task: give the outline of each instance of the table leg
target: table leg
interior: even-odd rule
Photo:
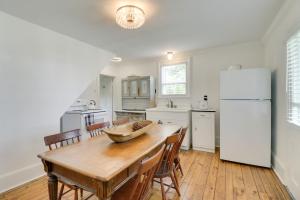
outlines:
[[[48,186],[49,200],[57,200],[57,195],[58,181],[57,177],[51,174],[48,174]]]

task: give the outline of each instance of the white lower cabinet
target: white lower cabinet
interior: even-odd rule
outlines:
[[[215,112],[194,111],[192,113],[192,145],[194,150],[198,150],[210,152],[215,152]]]
[[[181,149],[188,150],[190,149],[191,143],[191,135],[190,130],[191,114],[190,110],[183,111],[179,111],[177,112],[174,108],[173,111],[154,111],[150,109],[148,110],[147,108],[146,113],[146,119],[148,120],[157,121],[155,122],[160,121],[164,124],[175,124],[183,127],[188,127],[187,133],[181,146]]]

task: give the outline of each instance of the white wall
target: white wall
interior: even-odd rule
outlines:
[[[300,30],[300,0],[287,0],[264,38],[266,61],[266,65],[272,69],[273,69],[273,87],[272,91],[273,97],[273,105],[272,110],[273,114],[272,140],[273,162],[275,170],[292,193],[296,199],[300,199],[300,161],[299,157],[300,153],[300,127],[291,124],[286,121],[287,108],[285,84],[286,68],[286,42],[291,35],[297,30]]]
[[[174,103],[180,106],[184,106],[186,104],[191,104],[196,105],[199,99],[203,97],[204,93],[208,95],[210,106],[217,110],[217,136],[216,143],[219,144],[219,70],[226,69],[231,65],[236,64],[241,64],[244,68],[263,67],[264,61],[264,53],[262,44],[259,42],[250,42],[248,43],[237,44],[202,50],[181,53],[177,53],[173,59],[191,57],[191,76],[192,80],[191,87],[191,98],[186,98],[174,99]],[[130,75],[138,75],[142,76],[151,75],[157,79],[158,73],[158,62],[166,58],[154,58],[152,59],[148,59],[129,61],[125,61],[115,66],[104,68],[112,74],[114,73],[118,76],[117,83],[118,87],[121,88],[120,80]],[[121,108],[121,91],[119,90],[117,94],[119,100],[116,107]],[[166,99],[158,99],[158,105],[166,105]]]
[[[95,100],[96,102],[96,107],[99,106],[100,100],[100,75],[96,75],[97,77],[93,80],[92,80],[88,86],[84,91],[83,94],[82,92],[78,98],[82,100],[85,100],[85,102],[89,103],[89,100]]]
[[[112,56],[112,54],[95,47],[22,20],[0,12],[0,89],[1,93],[0,98],[0,108],[1,112],[0,119],[1,136],[0,145],[0,192],[4,191],[43,174],[43,169],[41,165],[41,161],[37,158],[37,154],[45,150],[43,136],[59,131],[59,119],[64,112],[72,103],[84,90],[88,85],[90,81],[96,78],[103,67],[107,65]]]

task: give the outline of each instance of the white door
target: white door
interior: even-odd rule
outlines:
[[[252,69],[234,70],[222,71],[220,75],[220,99],[271,99],[271,71],[268,69],[260,68],[258,69]]]
[[[111,122],[112,122],[113,116],[113,77],[102,75],[100,75],[100,108],[106,110],[108,118],[107,116],[107,119]]]
[[[198,112],[192,112],[192,136],[193,140],[192,141],[193,145],[193,149],[200,150],[205,150],[213,152],[215,151],[215,141],[214,120],[214,113]]]
[[[264,101],[254,100],[250,101],[240,100],[221,100],[220,111],[220,153],[221,159],[237,162],[269,167],[270,167],[271,151],[271,106],[270,101]]]

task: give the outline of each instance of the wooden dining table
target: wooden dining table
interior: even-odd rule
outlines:
[[[57,200],[57,194],[58,180],[66,180],[73,183],[79,187],[96,195],[101,200],[105,200],[110,199],[113,193],[117,190],[135,175],[140,164],[141,160],[154,154],[165,141],[167,137],[179,131],[180,127],[176,125],[162,125],[156,124],[144,134],[127,142],[121,143],[115,143],[109,139],[107,135],[102,135],[82,141],[78,143],[74,144],[50,151],[39,154],[38,157],[41,159],[48,176],[48,184],[49,200]]]

